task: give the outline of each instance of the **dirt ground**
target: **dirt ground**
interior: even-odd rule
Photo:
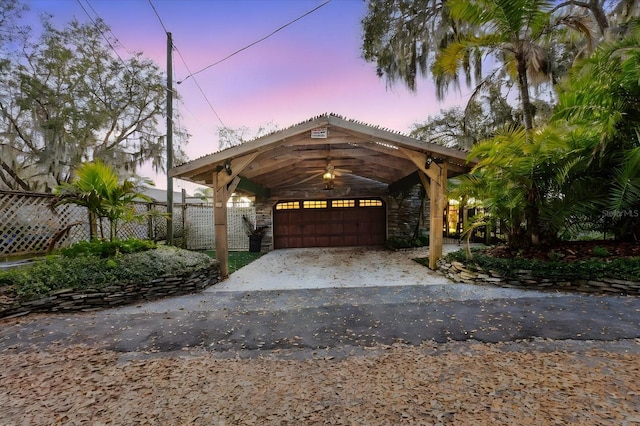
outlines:
[[[6,425],[303,425],[330,424],[345,425],[445,424],[496,425],[640,425],[640,341],[632,340],[603,349],[604,342],[533,341],[491,344],[453,342],[444,344],[424,343],[419,347],[402,344],[345,350],[336,356],[324,351],[293,353],[266,352],[245,357],[239,354],[222,357],[212,353],[193,351],[164,354],[124,354],[82,346],[62,347],[51,346],[48,350],[19,352],[8,349],[0,353],[0,390],[1,424]]]

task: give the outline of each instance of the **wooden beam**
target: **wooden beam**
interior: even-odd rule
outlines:
[[[242,177],[238,185],[237,189],[248,192],[261,197],[268,198],[270,197],[270,189],[251,180],[247,178]]]
[[[228,184],[230,185],[227,185],[227,190],[230,195],[234,192],[235,192],[241,180],[242,179],[238,176],[236,176],[233,181]]]
[[[328,116],[328,125],[340,127],[342,132],[353,134],[360,137],[364,137],[370,140],[378,140],[398,145],[414,150],[424,152],[431,152],[438,156],[454,158],[465,161],[468,153],[433,143],[421,141],[392,131],[382,129],[364,125],[334,116]]]
[[[229,184],[236,177],[257,157],[258,153],[254,153],[247,155],[229,160],[230,174],[224,169],[218,172],[217,173],[217,185],[224,186]]]
[[[406,157],[412,161],[416,167],[427,175],[431,179],[436,179],[439,175],[440,169],[439,165],[433,163],[427,168],[426,162],[427,158],[426,154],[419,152],[414,151],[403,148],[399,148],[399,151],[403,153]],[[435,165],[437,167],[431,167]]]
[[[214,207],[214,219],[215,241],[216,258],[219,263],[221,278],[223,279],[229,276],[229,271],[228,239],[227,230],[227,202],[230,194],[225,183],[224,185],[219,181],[220,173],[213,172],[214,190],[214,195],[213,199]]]
[[[429,178],[421,171],[418,171],[419,178],[424,188],[428,198],[430,199],[431,197],[431,191]]]

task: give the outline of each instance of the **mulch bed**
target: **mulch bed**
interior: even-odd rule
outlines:
[[[123,361],[117,353],[80,346],[18,353],[0,352],[0,402],[3,425],[93,424],[132,425],[146,424],[187,425],[345,425],[432,424],[521,425],[578,424],[582,425],[631,424],[640,421],[640,351],[606,352],[592,347],[583,352],[559,350],[541,351],[525,342],[515,351],[512,344],[455,344],[451,347],[426,343],[419,347],[400,345],[372,349],[370,354],[337,360],[330,357],[296,360],[262,357],[250,359],[218,359],[206,353]]]

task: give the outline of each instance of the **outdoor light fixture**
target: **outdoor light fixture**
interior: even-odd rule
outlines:
[[[425,166],[426,169],[429,169],[431,164],[433,161],[433,157],[429,155],[427,155]]]
[[[231,162],[230,160],[226,160],[224,164],[224,169],[229,176],[232,175]]]
[[[428,169],[432,163],[441,164],[443,164],[445,160],[443,158],[435,157],[434,157],[429,154],[427,154],[425,165],[425,168]]]

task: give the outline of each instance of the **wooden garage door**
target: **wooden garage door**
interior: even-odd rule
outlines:
[[[386,238],[386,211],[383,201],[378,199],[340,199],[338,200],[311,200],[278,202],[274,208],[274,248],[327,247],[354,246],[371,246],[384,245]]]

